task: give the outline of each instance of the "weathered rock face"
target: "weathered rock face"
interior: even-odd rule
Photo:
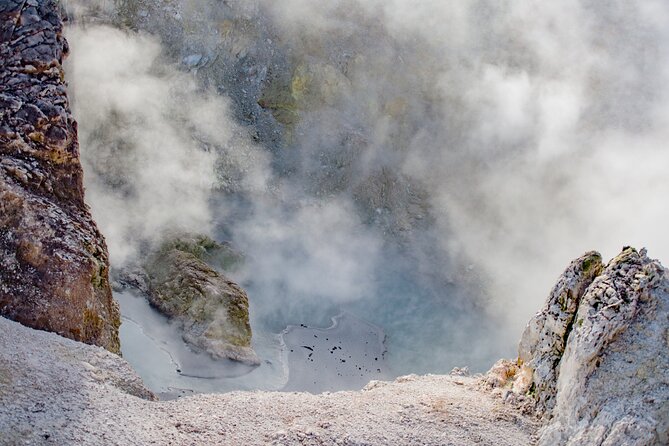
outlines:
[[[165,244],[148,261],[145,268],[148,274],[149,290],[148,294],[150,303],[164,314],[180,323],[183,328],[183,337],[186,342],[207,352],[217,359],[227,358],[253,365],[259,364],[259,360],[251,346],[252,333],[249,321],[248,298],[244,290],[208,265],[205,260],[219,259],[227,257],[220,252],[225,250],[213,241],[202,237],[183,237]]]
[[[105,347],[114,352],[119,352],[118,329],[120,322],[118,309],[112,298],[108,278],[108,262],[106,246],[85,204],[77,137],[77,126],[70,113],[61,64],[68,51],[67,43],[62,36],[62,22],[59,3],[55,0],[5,0],[0,5],[0,314],[32,327],[55,332],[69,338]]]
[[[647,258],[645,250],[626,249],[603,267],[599,254],[590,252],[571,263],[552,292],[544,309],[533,318],[522,337],[517,362],[499,362],[489,375],[489,382],[498,386],[508,386],[510,392],[534,403],[538,412],[544,415],[547,423],[541,432],[540,445],[661,445],[669,443],[669,273],[658,261]]]
[[[558,376],[558,365],[564,353],[568,337],[573,327],[578,307],[586,290],[603,268],[601,256],[595,252],[589,252],[571,262],[554,287],[543,309],[528,324],[522,336],[519,347],[519,360],[524,374],[531,375],[531,379],[526,380],[524,386],[531,386],[524,389],[518,382],[515,390],[523,392],[531,390],[536,394],[538,411],[543,413],[552,409],[555,402],[556,384]]]

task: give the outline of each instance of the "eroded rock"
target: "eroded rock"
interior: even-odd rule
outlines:
[[[556,366],[560,361],[565,349],[567,338],[571,331],[581,299],[586,290],[603,268],[601,256],[596,252],[589,252],[571,262],[554,287],[544,307],[528,324],[522,336],[519,346],[519,358],[520,372],[531,377],[515,383],[517,391],[524,393],[530,390],[536,394],[538,411],[542,413],[551,410],[555,402],[556,385],[559,370]]]
[[[23,1],[9,0],[0,3],[0,147],[0,314],[34,328],[52,331],[69,338],[105,347],[114,352],[119,352],[118,328],[120,324],[118,307],[113,301],[109,284],[107,249],[84,201],[76,122],[71,115],[63,77],[62,62],[68,51],[67,43],[63,37],[59,2],[55,0],[39,0]]]
[[[253,365],[259,364],[259,360],[251,346],[252,333],[249,321],[248,298],[243,289],[210,266],[206,260],[211,262],[215,260],[224,261],[228,256],[227,251],[224,247],[205,237],[180,237],[165,244],[150,257],[145,267],[149,280],[149,300],[152,305],[165,315],[178,321],[183,326],[183,337],[186,342],[207,352],[217,359],[226,358]]]
[[[599,254],[591,252],[572,262],[553,289],[546,305],[530,322],[521,340],[518,360],[499,362],[487,376],[488,383],[494,386],[506,388],[522,399],[530,399],[547,422],[540,434],[540,445],[661,445],[669,443],[669,273],[658,261],[648,258],[645,251],[627,247],[604,267]]]
[[[541,442],[545,445],[561,444],[576,445],[601,444],[660,445],[669,443],[669,348],[666,338],[669,327],[669,273],[659,262],[648,258],[645,252],[627,248],[607,265],[603,273],[596,278],[582,298],[559,368],[556,404],[553,410],[551,423],[542,431]]]

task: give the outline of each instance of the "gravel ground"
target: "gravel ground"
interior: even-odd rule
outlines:
[[[294,445],[532,445],[537,423],[483,390],[475,378],[448,376],[405,376],[391,382],[371,381],[363,391],[318,394],[265,392],[237,392],[222,394],[202,394],[171,401],[155,401],[126,362],[105,350],[68,340],[53,334],[30,329],[0,317],[0,444],[91,445],[252,445],[257,444]]]

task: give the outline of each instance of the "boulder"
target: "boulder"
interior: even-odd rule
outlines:
[[[34,328],[51,331],[72,339],[102,346],[113,352],[119,352],[118,328],[120,324],[119,310],[112,298],[108,275],[108,257],[106,245],[85,203],[77,135],[77,124],[71,116],[61,64],[69,49],[63,36],[59,2],[55,0],[38,0],[24,1],[10,0],[0,3],[0,144],[0,314]]]
[[[179,323],[183,329],[183,339],[196,348],[205,351],[217,359],[230,359],[252,365],[258,365],[260,361],[251,347],[252,332],[249,321],[248,298],[243,289],[210,266],[206,260],[213,262],[217,260],[224,263],[229,251],[223,246],[206,237],[186,237],[177,238],[165,243],[154,253],[150,256],[145,266],[149,283],[149,302],[159,311]]]

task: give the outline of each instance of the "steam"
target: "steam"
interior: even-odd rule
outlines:
[[[229,115],[226,99],[199,87],[193,77],[181,72],[161,59],[161,47],[157,40],[144,35],[132,34],[105,26],[70,27],[67,38],[75,49],[69,62],[68,73],[71,84],[75,115],[81,118],[80,137],[83,164],[86,174],[87,198],[107,240],[113,266],[121,267],[141,256],[140,251],[161,240],[167,232],[182,231],[211,234],[213,227],[210,199],[214,185],[251,189],[264,187],[265,158],[246,141],[235,145],[234,153],[229,153],[229,147],[243,137]],[[225,155],[226,172],[219,177],[217,173],[218,158]]]
[[[180,1],[165,9],[148,1],[101,4],[158,37],[93,25],[70,27],[72,62],[68,72],[80,126],[89,202],[108,240],[114,264],[121,266],[173,228],[230,238],[248,257],[235,276],[250,291],[252,316],[262,320],[279,315],[293,324],[339,307],[353,308],[390,331],[389,341],[409,371],[439,371],[459,363],[484,364],[511,352],[525,321],[540,307],[556,278],[571,259],[592,248],[611,258],[623,245],[648,246],[652,256],[669,259],[669,241],[663,224],[669,220],[666,142],[669,137],[669,6],[661,0],[595,2],[572,0],[553,5],[536,2],[412,2],[401,0]],[[194,68],[181,62],[191,54],[201,55],[203,62]]]
[[[460,3],[387,1],[329,2],[327,6],[299,0],[270,4],[282,31],[295,38],[289,45],[335,46],[345,40],[345,48],[363,62],[353,69],[351,91],[336,108],[345,110],[339,120],[352,116],[361,104],[376,104],[356,117],[369,131],[365,159],[402,173],[425,188],[444,251],[460,260],[468,259],[488,284],[488,310],[506,316],[512,343],[522,325],[540,305],[556,276],[570,259],[589,249],[600,249],[606,258],[614,255],[624,245],[648,246],[658,257],[669,257],[669,242],[662,228],[669,212],[661,203],[669,188],[664,168],[669,102],[667,97],[668,35],[663,24],[669,16],[669,6],[656,1],[634,3],[571,1],[567,4],[547,5],[534,2],[464,2]],[[388,101],[397,93],[405,104],[399,117],[388,113]],[[308,122],[313,133],[321,133],[326,124],[313,128],[316,120]],[[361,41],[351,49],[351,34]]]
[[[294,209],[287,212],[285,208],[265,206],[259,207],[251,220],[237,230],[236,239],[240,246],[247,247],[244,251],[254,262],[253,270],[245,270],[240,277],[245,282],[259,281],[258,291],[264,295],[275,296],[285,293],[285,297],[297,301],[320,298],[333,302],[345,302],[363,298],[373,293],[372,281],[373,267],[379,260],[380,240],[360,223],[350,202],[333,200],[325,202],[302,203]],[[284,301],[282,305],[292,305]]]

